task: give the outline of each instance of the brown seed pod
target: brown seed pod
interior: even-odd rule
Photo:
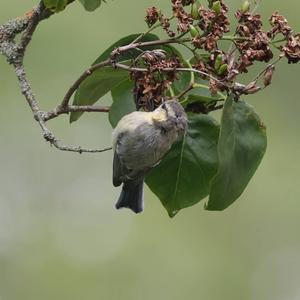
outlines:
[[[265,71],[263,79],[264,85],[266,87],[270,85],[272,81],[274,70],[275,72],[275,68],[276,67],[272,66],[270,67]]]

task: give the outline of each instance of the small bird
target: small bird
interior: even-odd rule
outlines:
[[[124,207],[131,209],[134,213],[139,213],[143,211],[143,184],[146,173],[153,167],[159,163],[162,158],[170,149],[174,142],[184,135],[187,128],[187,116],[182,106],[175,100],[169,100],[164,102],[157,108],[151,112],[136,111],[124,116],[118,123],[113,132],[113,147],[114,151],[113,168],[113,186],[119,186],[123,183],[122,191],[116,204],[117,209]]]

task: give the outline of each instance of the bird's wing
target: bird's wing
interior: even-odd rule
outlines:
[[[126,166],[122,158],[122,154],[121,156],[120,153],[124,153],[129,150],[127,150],[127,141],[125,137],[124,139],[124,133],[120,133],[118,137],[115,147],[113,162],[113,185],[116,186],[120,186],[132,171]]]
[[[123,165],[117,152],[117,150],[116,148],[114,152],[113,165],[113,185],[116,186],[120,186],[122,182],[122,178],[124,174],[124,165]]]
[[[141,177],[145,176],[143,175],[149,170],[147,169],[136,171],[132,170],[126,167],[126,165],[122,163],[122,162],[119,155],[118,156],[117,148],[114,153],[113,164],[113,185],[115,186],[119,186],[123,183],[121,182],[130,181],[134,181],[138,180],[139,181]]]
[[[119,186],[122,182],[133,181],[140,181],[151,168],[152,166],[156,164],[160,157],[156,158],[156,149],[160,142],[157,137],[158,132],[160,135],[160,130],[153,131],[153,126],[150,124],[144,124],[142,129],[138,128],[132,133],[122,132],[118,134],[114,147],[115,149],[113,163],[113,182],[114,186]]]

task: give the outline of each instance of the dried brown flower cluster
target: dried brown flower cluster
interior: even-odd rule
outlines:
[[[130,74],[135,83],[134,93],[136,102],[138,108],[143,107],[145,110],[150,111],[156,108],[160,104],[165,93],[170,87],[175,80],[177,79],[178,75],[175,69],[181,67],[181,63],[178,57],[174,56],[167,58],[165,52],[160,50],[155,50],[151,51],[148,51],[143,55],[135,62],[135,66],[146,66],[147,72],[134,71]],[[170,69],[166,72],[165,69]]]
[[[159,22],[161,26],[165,31],[169,37],[173,37],[177,34],[175,32],[170,29],[170,19],[167,17],[159,10],[155,7],[151,7],[147,9],[147,13],[145,19],[145,20],[149,27],[153,26],[153,25],[159,21]]]
[[[145,20],[149,27],[153,26],[159,19],[160,11],[155,7],[151,7],[147,9],[146,14],[147,12],[145,19]]]
[[[169,18],[162,14],[159,20],[162,27],[165,31],[170,38],[171,36],[171,38],[176,36],[176,33],[170,29],[170,22]]]
[[[177,18],[178,22],[177,26],[177,30],[184,33],[188,31],[189,29],[189,25],[192,24],[193,20],[191,17],[191,15],[185,11],[184,6],[191,2],[192,1],[173,0],[172,1],[173,15]]]
[[[198,0],[171,0],[173,16],[179,39],[186,35],[190,36],[189,40],[182,41],[178,40],[178,44],[183,44],[190,49],[193,55],[192,60],[192,68],[198,70],[202,79],[207,80],[212,94],[216,94],[219,91],[232,91],[241,94],[251,94],[263,89],[257,85],[257,80],[246,85],[241,85],[236,82],[238,75],[249,71],[249,67],[256,62],[270,62],[276,53],[277,58],[286,57],[289,63],[296,63],[300,61],[300,34],[294,34],[285,17],[275,11],[269,19],[271,27],[268,32],[264,30],[261,15],[251,12],[249,1],[245,0],[244,4],[235,14],[238,24],[230,36],[225,36],[230,30],[230,24],[228,16],[229,9],[223,0],[207,0],[207,6],[204,6],[203,1],[199,4]],[[162,70],[168,65],[175,68],[185,62],[168,58],[161,60],[148,61],[143,59],[149,71],[145,74],[133,75],[137,81],[136,93],[144,99],[160,99],[162,94],[165,93],[177,76],[175,71],[170,74]],[[152,7],[147,10],[146,22],[150,27],[158,21],[168,35],[176,40],[175,30],[171,29],[170,19],[162,14],[159,9]],[[271,64],[258,77],[263,76],[264,87],[270,85],[275,67]],[[219,44],[220,40],[230,40],[233,46],[225,51]]]
[[[278,13],[279,12],[274,12],[276,13],[273,13],[269,20],[270,23],[272,27],[272,29],[267,33],[270,38],[274,38],[277,35],[281,33],[282,34],[286,37],[288,37],[290,36],[292,32],[292,28],[289,26],[286,18]]]
[[[208,51],[214,50],[218,48],[217,42],[225,33],[229,32],[229,27],[230,23],[228,17],[227,19],[228,7],[221,1],[219,1],[220,5],[220,8],[214,10],[213,7],[206,9],[202,6],[200,6],[199,11],[199,15],[200,19],[198,25],[202,33],[198,36],[194,38],[193,43],[196,48],[203,48]]]
[[[237,35],[246,40],[236,41],[236,45],[240,53],[239,62],[237,69],[240,73],[244,72],[248,72],[248,67],[252,65],[254,61],[260,61],[269,62],[273,58],[273,54],[270,48],[270,39],[267,33],[263,31],[262,26],[261,16],[257,14],[255,16],[249,12],[238,11],[236,14],[236,18],[238,19]]]
[[[291,36],[289,37],[286,46],[282,48],[283,52],[284,52],[286,57],[287,57],[289,63],[296,63],[300,61],[300,34],[295,34],[297,35]]]

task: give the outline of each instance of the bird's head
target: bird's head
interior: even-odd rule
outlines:
[[[174,129],[180,133],[184,133],[187,129],[187,116],[183,108],[180,103],[179,104],[177,100],[167,100],[169,101],[164,101],[153,113],[153,119],[155,122],[162,123],[168,123],[170,126],[170,128]]]

